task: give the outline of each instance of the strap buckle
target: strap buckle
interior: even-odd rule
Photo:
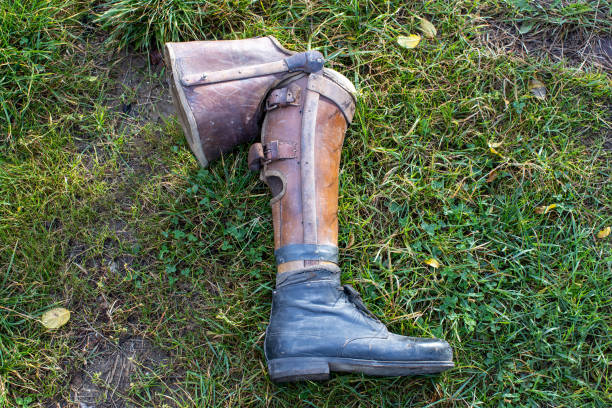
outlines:
[[[266,164],[278,160],[296,158],[297,150],[293,144],[281,141],[275,140],[270,142],[263,145],[263,149],[264,159]]]
[[[291,86],[289,87],[274,89],[270,94],[266,100],[266,111],[270,111],[280,107],[293,106],[299,106],[300,93],[300,88],[298,87]]]
[[[297,149],[294,144],[276,140],[275,140],[265,144],[254,143],[249,150],[248,161],[249,169],[253,171],[259,171],[264,164],[268,164],[274,161],[286,159],[292,159],[297,157]]]

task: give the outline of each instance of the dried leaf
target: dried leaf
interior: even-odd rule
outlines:
[[[418,35],[412,34],[413,35],[405,36],[401,36],[397,38],[397,43],[401,46],[408,49],[412,49],[417,47],[421,39],[422,38]]]
[[[434,268],[438,268],[440,267],[440,263],[435,259],[434,258],[430,258],[423,261],[423,262],[428,265]]]
[[[494,171],[490,172],[486,180],[487,183],[490,183],[496,179],[498,175],[497,171]]]
[[[70,311],[64,308],[58,307],[60,308],[54,308],[44,313],[41,318],[41,322],[46,328],[51,329],[56,329],[64,325],[69,321],[70,317]]]
[[[546,99],[546,88],[544,84],[540,81],[538,79],[534,79],[530,81],[529,88],[531,92],[537,99],[544,100]]]
[[[557,204],[551,204],[547,206],[546,205],[537,207],[536,206],[535,213],[540,214],[545,214],[557,207]]]
[[[431,22],[424,18],[420,18],[421,22],[420,23],[420,29],[426,37],[431,38],[435,38],[437,34],[437,31],[435,27]]]
[[[345,245],[345,249],[347,249],[351,248],[355,241],[354,234],[352,233],[350,233],[349,238],[349,240],[346,246]]]
[[[610,235],[612,228],[609,226],[601,230],[597,233],[597,238],[602,239],[607,237]]]
[[[488,145],[490,148],[497,148],[501,146],[502,144],[502,142],[489,142]]]

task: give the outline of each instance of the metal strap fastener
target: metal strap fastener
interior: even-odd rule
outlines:
[[[278,160],[296,158],[297,152],[296,146],[294,144],[276,140],[263,144],[264,159],[266,163]]]
[[[249,169],[253,171],[259,171],[263,165],[279,160],[288,159],[292,159],[297,157],[297,149],[294,144],[276,140],[264,144],[258,143],[253,144],[249,150],[248,161]]]
[[[337,263],[338,261],[338,247],[331,245],[303,244],[291,244],[282,247],[274,251],[277,265],[291,261],[304,260],[312,260],[327,261]]]
[[[280,107],[293,106],[299,106],[300,88],[298,87],[286,87],[273,90],[270,94],[266,101],[266,112]]]
[[[315,155],[317,117],[318,113],[319,95],[317,92],[306,89],[304,92],[304,99],[302,111],[302,120],[300,144],[300,166],[302,209],[303,233],[303,242],[307,244],[316,244],[318,241],[318,226],[317,205],[318,199],[316,186]],[[308,86],[313,79],[311,78],[318,76],[313,74],[308,76]]]

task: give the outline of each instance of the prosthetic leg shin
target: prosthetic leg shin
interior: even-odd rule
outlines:
[[[451,347],[443,340],[406,337],[390,333],[385,326],[368,311],[358,293],[350,285],[340,285],[340,269],[336,266],[338,257],[337,238],[338,233],[337,212],[339,161],[345,132],[355,110],[354,87],[346,78],[331,69],[291,78],[278,85],[268,96],[262,131],[262,142],[252,145],[249,154],[249,168],[261,171],[261,179],[267,183],[273,194],[271,202],[274,230],[275,254],[278,272],[270,320],[265,339],[265,351],[271,379],[276,382],[327,379],[331,371],[356,372],[380,376],[398,376],[441,372],[453,366]]]

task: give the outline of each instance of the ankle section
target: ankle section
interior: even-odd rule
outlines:
[[[276,281],[276,290],[291,285],[310,282],[328,282],[335,285],[340,286],[340,277],[341,271],[339,267],[333,264],[328,264],[324,265],[319,265],[298,269],[277,274]]]
[[[300,243],[298,244],[291,244],[283,246],[275,250],[274,253],[277,265],[279,265],[294,261],[324,261],[334,263],[338,263],[338,247],[334,245],[325,245]]]

